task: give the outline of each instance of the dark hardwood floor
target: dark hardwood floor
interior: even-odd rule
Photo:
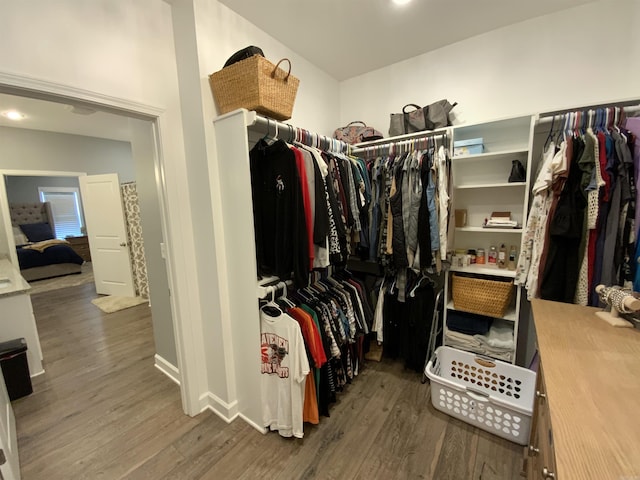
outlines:
[[[13,402],[17,425],[20,458],[23,480],[116,479],[176,480],[181,479],[355,479],[516,480],[519,474],[522,448],[437,412],[431,405],[429,386],[420,383],[420,374],[403,370],[402,365],[386,360],[380,363],[370,361],[331,409],[331,418],[322,418],[319,426],[305,426],[304,440],[283,439],[276,433],[262,435],[239,419],[229,425],[209,411],[192,418],[182,414],[179,388],[154,367],[154,348],[149,307],[143,305],[106,315],[89,302],[95,295],[94,285],[88,284],[34,295],[32,299],[44,356],[45,374],[33,379],[34,394]]]

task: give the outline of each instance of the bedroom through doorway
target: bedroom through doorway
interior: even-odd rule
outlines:
[[[10,211],[10,205],[17,201],[38,201],[38,187],[76,188],[79,176],[117,173],[121,190],[123,215],[138,215],[135,222],[128,221],[127,237],[122,241],[134,279],[136,293],[144,297],[144,304],[157,291],[150,308],[152,323],[152,341],[156,348],[153,364],[175,382],[180,384],[171,299],[166,293],[170,289],[164,249],[164,219],[161,199],[163,186],[159,185],[157,136],[153,120],[132,117],[119,113],[52,101],[0,93],[0,110],[11,108],[23,110],[26,117],[36,119],[34,123],[22,122],[13,124],[5,118],[0,119],[0,170],[3,177],[0,183],[0,253],[7,254],[17,266]],[[75,247],[86,260],[94,260],[94,246],[86,243]],[[82,231],[67,239],[76,241],[87,233],[84,221],[86,207],[80,194]],[[26,198],[15,193],[23,189],[18,185],[15,189],[14,181],[32,183],[30,196]],[[117,303],[106,306],[90,306],[104,311],[115,311],[132,306]],[[57,277],[60,283],[76,284],[72,279],[87,272]],[[95,261],[90,261],[92,275],[99,276]],[[75,185],[60,185],[63,180],[74,181]],[[46,373],[47,353],[43,352],[43,361]],[[36,280],[33,284],[43,281],[55,283],[56,280]],[[128,253],[133,247],[135,251],[130,257]],[[96,294],[92,300],[100,300]],[[33,294],[40,294],[35,288]]]

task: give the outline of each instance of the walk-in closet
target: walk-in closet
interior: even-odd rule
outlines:
[[[639,3],[635,0],[474,1],[400,0],[303,2],[235,0],[69,0],[0,1],[1,7],[0,94],[0,139],[7,148],[0,164],[5,173],[38,149],[37,141],[15,149],[12,139],[28,129],[68,134],[67,112],[83,135],[128,141],[101,117],[106,111],[131,117],[132,153],[145,159],[152,194],[159,217],[150,251],[149,278],[167,278],[149,304],[167,314],[151,324],[142,304],[111,315],[94,311],[93,290],[86,286],[43,296],[24,288],[37,320],[44,373],[32,378],[33,393],[14,401],[0,401],[6,411],[0,429],[0,478],[219,479],[289,478],[294,479],[565,480],[640,479],[640,417],[633,414],[640,393],[639,330],[640,290],[638,180],[640,176]],[[44,126],[42,113],[3,103],[8,95],[50,100],[66,111]],[[74,355],[76,336],[62,335],[70,324],[88,331],[96,350]],[[10,222],[0,225],[0,256],[12,257]],[[51,170],[45,148],[24,169]],[[143,138],[132,119],[153,125]],[[28,339],[27,356],[39,352]]]
[[[307,377],[307,385],[294,395],[299,428],[293,432],[283,427],[280,435],[304,438],[304,430],[331,420],[332,404],[349,395],[360,373],[380,361],[398,365],[429,382],[433,407],[516,444],[529,445],[522,471],[537,479],[533,459],[543,438],[538,421],[541,380],[535,378],[541,362],[529,300],[546,297],[525,284],[530,269],[547,271],[563,258],[567,262],[577,248],[551,247],[549,255],[557,256],[545,267],[536,249],[547,250],[548,235],[537,231],[549,212],[539,205],[541,191],[532,188],[549,174],[548,189],[554,184],[559,198],[564,190],[551,175],[550,157],[564,157],[564,142],[578,142],[594,130],[599,133],[603,148],[602,165],[623,194],[611,194],[619,213],[615,221],[593,220],[592,225],[613,225],[616,263],[604,262],[620,276],[607,282],[628,287],[635,278],[628,263],[635,251],[629,237],[635,216],[635,174],[633,159],[634,118],[627,124],[622,119],[636,111],[635,100],[620,104],[587,106],[566,112],[543,113],[446,128],[351,145],[241,109],[215,119],[220,157],[243,159],[221,173],[224,198],[230,200],[228,239],[236,248],[243,237],[242,256],[258,259],[256,264],[245,261],[246,273],[236,278],[237,292],[257,291],[254,303],[248,303],[245,293],[229,304],[234,318],[244,319],[231,325],[243,332],[240,348],[254,351],[235,372],[243,397],[239,397],[240,415],[261,431],[278,430],[277,421],[269,424],[264,417],[265,400],[277,394],[259,378],[278,369],[284,354],[295,354],[284,341],[278,349],[277,336],[268,329],[271,321],[285,312],[295,318],[301,330],[310,329],[300,315],[312,314],[318,330],[297,335],[308,352],[298,351],[302,366],[297,378]],[[257,203],[255,189],[273,183],[273,195],[282,195],[296,175],[259,176],[272,156],[277,157],[290,148],[309,149],[333,164],[333,173],[324,175],[325,182],[314,196],[316,216],[328,205],[332,226],[339,222],[332,248],[328,227],[319,243],[311,227],[305,237],[304,201],[299,200],[298,227],[281,246],[269,240],[274,255],[300,255],[300,259],[290,258],[284,279],[260,252],[262,235],[252,229],[257,222],[262,231],[282,220],[268,208],[266,224],[262,207],[270,199],[261,196]],[[584,250],[584,261],[573,261],[574,273],[563,263],[562,272],[577,278],[584,267],[584,295],[573,284],[570,303],[586,305],[586,279],[601,278]],[[573,179],[582,175],[585,186],[595,177],[599,189],[610,185],[599,179],[594,165],[584,166],[584,148],[558,170],[565,177],[573,165]],[[340,316],[325,323],[306,305],[333,296]],[[482,152],[462,151],[454,146],[482,138]],[[510,245],[510,259],[485,256],[498,246]],[[461,381],[457,386],[438,379],[445,371]],[[549,453],[543,467],[549,472],[556,462]],[[600,196],[600,207],[611,211],[609,197]],[[313,176],[314,162],[308,162],[305,176]],[[463,355],[452,360],[443,355],[450,351]],[[253,186],[253,203],[243,194]],[[353,295],[338,298],[347,285]],[[327,183],[335,184],[337,190],[327,194]],[[488,401],[486,413],[475,402]],[[437,346],[450,348],[435,356]],[[474,359],[487,370],[471,366]],[[307,404],[310,395],[314,400],[311,411]],[[315,175],[316,188],[323,176]],[[574,196],[583,196],[576,185]],[[301,245],[293,247],[295,237]]]

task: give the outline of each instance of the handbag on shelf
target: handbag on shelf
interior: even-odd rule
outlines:
[[[264,53],[261,48],[254,46],[248,46],[234,53],[225,63],[223,67],[227,67],[236,63],[242,60],[248,59],[255,55],[259,55],[264,57]]]
[[[349,144],[354,144],[383,138],[383,134],[379,131],[372,127],[367,126],[363,121],[352,121],[344,127],[337,128],[334,132],[333,138],[337,139]]]
[[[391,114],[390,119],[389,135],[394,136],[441,128],[451,125],[449,114],[458,103],[451,104],[445,98],[424,107],[414,104],[408,104],[404,106],[401,113]],[[407,111],[408,107],[414,107],[414,110]]]
[[[512,168],[508,180],[509,183],[518,182],[524,182],[526,179],[526,171],[523,165],[520,161],[516,159],[517,160],[512,160]]]

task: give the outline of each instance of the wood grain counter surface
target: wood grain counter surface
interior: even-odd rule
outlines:
[[[531,301],[541,361],[544,368],[546,392],[550,411],[558,480],[612,479],[617,480],[640,480],[640,329],[614,328],[594,314],[600,309],[535,299]]]

